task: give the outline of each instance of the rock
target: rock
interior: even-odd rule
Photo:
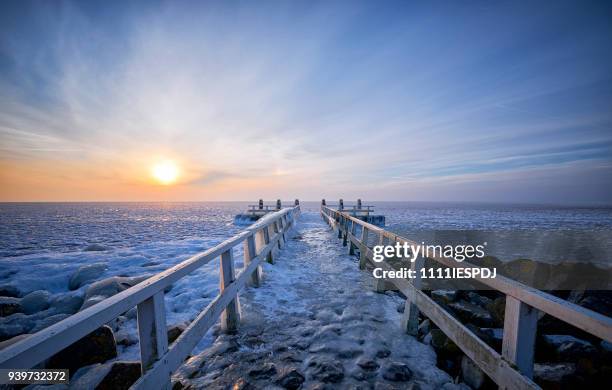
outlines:
[[[397,362],[391,362],[383,367],[382,372],[382,377],[390,381],[401,382],[409,381],[412,376],[412,372],[409,367],[405,364]]]
[[[380,348],[376,353],[376,355],[374,355],[378,358],[385,358],[391,355],[391,351],[389,349],[385,348]]]
[[[15,336],[7,340],[0,342],[0,350],[1,350],[10,346],[11,345],[16,343],[30,336],[30,334],[21,334],[16,336]]]
[[[44,318],[44,319],[40,321],[31,329],[31,333],[35,333],[48,327],[69,317],[69,315],[67,314],[57,314],[52,316]]]
[[[280,386],[286,389],[294,390],[299,389],[302,384],[305,380],[305,378],[296,368],[291,368],[281,373],[275,383]]]
[[[22,296],[22,295],[21,291],[17,288],[11,285],[4,285],[0,286],[0,297],[9,297],[18,298]]]
[[[418,329],[418,333],[420,337],[423,337],[429,333],[431,329],[431,323],[429,319],[425,319],[419,324]]]
[[[32,314],[47,309],[50,305],[50,294],[46,291],[42,290],[38,290],[30,293],[23,297],[20,302],[21,306],[23,312],[27,314]]]
[[[47,368],[60,368],[69,369],[72,374],[79,368],[96,363],[101,363],[113,358],[117,357],[116,342],[112,330],[106,325],[97,329],[89,334],[53,356],[48,360]]]
[[[178,325],[173,325],[168,327],[167,332],[168,342],[169,344],[175,341],[182,333],[186,328],[186,326],[182,324],[176,324]]]
[[[31,324],[28,322],[23,323],[20,321],[17,320],[9,322],[3,323],[0,327],[0,342],[5,340],[10,339],[21,334],[26,333],[31,329]],[[19,313],[15,315],[22,314]]]
[[[101,296],[108,297],[112,296],[133,286],[144,278],[132,278],[126,277],[114,276],[93,283],[86,289],[85,300],[93,296]]]
[[[484,306],[489,312],[493,318],[496,326],[503,326],[504,320],[505,311],[505,307],[506,297],[499,297],[489,302]]]
[[[573,363],[561,363],[557,364],[534,364],[534,381],[544,388],[566,388],[566,384],[567,379],[575,374],[576,370],[576,365]]]
[[[596,348],[589,342],[579,339],[573,336],[565,335],[544,335],[542,338],[547,347],[559,361],[574,361],[579,358],[592,358],[597,352]]]
[[[92,296],[85,300],[79,310],[80,311],[84,310],[106,299],[108,297],[100,296]]]
[[[75,290],[79,288],[85,284],[85,282],[91,281],[99,278],[103,272],[105,272],[107,268],[107,263],[94,263],[92,264],[84,265],[80,267],[74,272],[70,278],[69,283],[69,290]]]
[[[326,383],[339,383],[344,377],[344,368],[341,363],[325,357],[316,356],[309,362],[308,367],[310,370],[310,376],[314,379]]]
[[[433,300],[446,304],[454,303],[457,299],[457,291],[455,290],[435,290],[431,292],[431,296]]]
[[[439,329],[432,329],[423,341],[428,343],[439,353],[446,357],[453,355],[461,354],[461,351],[452,340],[451,340]]]
[[[51,304],[50,304],[56,313],[73,314],[79,311],[79,309],[83,304],[83,298],[75,295],[70,295],[66,294],[61,296],[56,299],[52,300]]]
[[[91,244],[82,250],[87,252],[90,251],[106,251],[112,249],[110,248],[100,244]]]
[[[20,299],[13,297],[8,297],[2,296],[0,299],[0,317],[6,317],[11,315],[22,311],[21,305],[20,303]]]
[[[464,355],[461,360],[461,371],[464,382],[471,387],[476,390],[481,389],[485,383],[486,378],[485,374],[471,359]]]
[[[267,380],[273,376],[277,373],[277,369],[273,363],[262,363],[249,370],[248,375],[255,379],[260,379]]]
[[[398,313],[404,313],[405,309],[405,302],[403,302],[398,304],[396,309]]]
[[[378,369],[379,365],[375,360],[364,357],[360,357],[356,362],[356,364],[364,370],[369,371],[373,371]]]
[[[483,308],[468,301],[463,300],[461,301],[452,303],[448,305],[462,322],[467,323],[472,323],[478,326],[485,327],[492,327],[494,324],[493,318],[489,312]]]
[[[132,384],[138,380],[141,374],[141,366],[140,362],[122,361],[116,361],[118,362],[113,362],[110,370],[100,383],[96,386],[96,390],[127,390]]]
[[[229,387],[232,390],[256,390],[256,387],[249,382],[247,381],[243,378],[239,378],[233,385]]]

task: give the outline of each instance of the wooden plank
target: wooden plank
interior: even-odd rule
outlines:
[[[137,305],[137,320],[141,361],[141,371],[144,374],[154,361],[167,352],[168,348],[168,344],[166,323],[164,301],[164,292],[161,291]]]
[[[231,248],[222,254],[220,264],[220,291],[222,291],[228,287],[231,283],[235,281],[235,273],[232,249]],[[237,295],[229,304],[222,314],[221,327],[226,332],[233,332],[237,330],[240,320],[240,314],[239,299]]]
[[[253,259],[257,256],[255,239],[255,235],[250,235],[243,243],[243,248],[245,263],[245,267],[247,267]],[[257,266],[250,279],[250,285],[255,287],[259,287],[261,282],[262,270],[261,266]]]
[[[529,378],[533,378],[533,371],[535,344],[537,329],[538,313],[537,309],[531,307],[525,303],[510,296],[506,296],[506,300],[502,349],[502,356],[510,362],[515,364],[521,373]]]

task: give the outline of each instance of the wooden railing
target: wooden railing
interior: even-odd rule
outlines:
[[[604,340],[612,342],[612,318],[600,314],[510,279],[498,274],[496,278],[489,279],[480,277],[474,278],[479,282],[506,295],[502,349],[501,355],[483,341],[421,290],[421,280],[417,278],[411,280],[403,279],[377,280],[377,289],[382,290],[385,283],[392,283],[407,297],[402,321],[402,325],[408,334],[416,335],[418,330],[418,315],[420,311],[432,321],[473,361],[502,388],[511,389],[531,389],[540,387],[532,380],[533,373],[535,340],[539,310]],[[338,238],[342,238],[345,246],[350,243],[350,254],[357,248],[360,254],[360,268],[364,269],[367,262],[372,261],[373,251],[368,242],[373,241],[378,245],[394,245],[397,241],[401,244],[416,245],[416,243],[374,225],[365,222],[346,213],[321,205],[321,214],[325,221],[333,228],[338,230]],[[460,263],[451,258],[439,257],[427,257],[447,267],[458,268],[476,268],[478,267],[465,261]],[[419,276],[425,260],[421,258],[411,263],[411,267]],[[389,271],[394,270],[386,261],[376,263],[376,266]],[[369,240],[370,234],[375,235],[374,240]],[[356,237],[359,226],[360,236]]]
[[[137,389],[169,389],[172,372],[178,368],[212,325],[221,317],[222,329],[235,330],[240,320],[240,313],[237,293],[247,282],[259,287],[261,272],[260,263],[265,259],[273,263],[274,248],[281,248],[286,240],[286,233],[293,225],[300,212],[299,205],[268,214],[246,230],[221,243],[182,262],[136,285],[8,347],[0,352],[0,368],[32,368],[95,330],[136,306],[142,373],[142,377],[131,387]],[[220,293],[190,324],[172,345],[168,346],[164,304],[164,290],[183,277],[220,256]],[[236,278],[232,248],[243,243],[244,251],[244,269]]]

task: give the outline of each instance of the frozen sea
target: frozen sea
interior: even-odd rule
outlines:
[[[138,276],[155,274],[225,240],[246,227],[234,224],[234,216],[246,209],[248,202],[194,202],[186,203],[0,203],[0,286],[10,285],[18,288],[22,294],[37,290],[47,290],[54,299],[66,295],[84,295],[87,285],[70,292],[67,285],[70,277],[80,266],[93,263],[106,263],[106,270],[98,276],[98,280],[113,276]],[[424,231],[443,230],[550,231],[577,230],[608,235],[612,228],[612,208],[580,208],[545,206],[492,205],[408,202],[373,202],[377,213],[386,215],[388,229],[410,237]],[[218,263],[212,262],[175,284],[166,296],[167,320],[169,325],[190,322],[218,293]],[[135,341],[135,322],[133,317],[119,329],[120,336]],[[302,210],[315,216],[319,206],[319,202],[302,202]],[[137,357],[136,346],[126,342],[123,358]],[[242,266],[242,250],[238,247],[235,254],[238,268]],[[9,325],[10,317],[4,317],[0,323],[0,328]],[[204,339],[201,345],[205,345],[211,339]]]

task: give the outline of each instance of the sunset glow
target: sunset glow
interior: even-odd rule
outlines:
[[[177,165],[173,161],[169,160],[165,160],[157,163],[152,167],[151,172],[153,178],[160,184],[165,185],[169,185],[175,183],[179,176],[179,169]]]

